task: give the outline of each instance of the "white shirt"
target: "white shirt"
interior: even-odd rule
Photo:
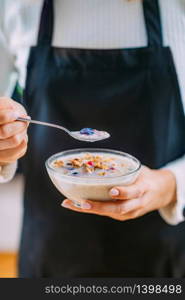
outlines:
[[[124,0],[54,0],[55,8],[55,26],[53,40],[53,45],[60,47],[91,48],[97,49],[122,48],[132,48],[146,46],[147,42],[146,30],[144,20],[141,0],[134,0],[130,1]],[[12,92],[16,79],[18,79],[21,86],[25,88],[26,68],[30,47],[36,44],[39,23],[42,4],[43,0],[0,0],[0,96],[10,96]],[[184,108],[185,110],[185,0],[159,0],[163,30],[163,34],[164,44],[171,47],[177,72],[182,98]],[[170,224],[176,224],[184,220],[182,212],[185,205],[185,156],[177,160],[164,167],[171,169],[174,173],[177,181],[177,204],[166,207],[159,211],[162,217]],[[4,182],[11,179],[15,172],[16,166],[14,164],[2,168],[0,172],[0,182]]]

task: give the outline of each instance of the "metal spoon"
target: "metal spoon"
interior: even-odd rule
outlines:
[[[110,137],[110,135],[108,132],[102,131],[94,130],[94,133],[90,135],[85,134],[81,134],[80,131],[71,131],[64,127],[59,125],[46,122],[43,122],[35,120],[20,117],[16,119],[23,122],[27,122],[35,124],[47,126],[59,129],[64,131],[69,135],[75,139],[82,141],[90,142],[94,142],[98,141],[103,140]]]

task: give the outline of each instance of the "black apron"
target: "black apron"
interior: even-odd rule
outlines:
[[[111,139],[91,144],[74,140],[62,132],[46,127],[31,125],[29,129],[29,150],[24,160],[25,190],[24,215],[19,267],[20,277],[157,277],[161,276],[172,277],[181,277],[185,275],[185,223],[175,226],[168,225],[159,215],[157,211],[148,214],[138,219],[122,222],[105,217],[74,212],[59,206],[64,198],[55,188],[48,177],[44,164],[46,159],[51,155],[62,150],[92,146],[110,148],[127,152],[139,158],[142,163],[152,168],[158,168],[182,156],[185,152],[185,121],[177,77],[171,52],[169,47],[163,47],[159,9],[157,0],[144,0],[143,7],[148,39],[148,47],[129,49],[94,50],[52,47],[52,39],[54,18],[53,9],[53,1],[49,0],[44,2],[39,30],[37,46],[32,47],[27,68],[27,77],[24,102],[30,116],[34,119],[57,123],[74,130],[85,127],[89,127],[106,130],[111,133]]]

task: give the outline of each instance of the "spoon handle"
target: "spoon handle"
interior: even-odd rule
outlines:
[[[64,127],[60,126],[59,125],[46,122],[39,121],[25,118],[20,117],[16,119],[19,121],[27,122],[40,125],[47,126],[55,128],[60,129],[68,133],[69,135],[70,133],[70,131]]]

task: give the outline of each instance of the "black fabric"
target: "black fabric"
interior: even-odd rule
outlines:
[[[41,21],[37,47],[32,47],[28,64],[26,88],[24,98],[28,113],[34,119],[55,122],[73,130],[85,127],[90,127],[108,130],[111,134],[111,139],[91,144],[76,141],[59,131],[45,127],[30,125],[29,130],[29,149],[24,161],[24,172],[26,177],[23,228],[20,251],[20,260],[19,269],[21,277],[78,277],[82,276],[95,277],[99,276],[110,277],[183,277],[185,273],[184,261],[185,257],[185,247],[184,238],[185,222],[173,227],[165,223],[156,211],[135,220],[121,222],[105,217],[87,214],[81,214],[65,209],[60,206],[63,196],[55,189],[46,172],[44,165],[46,159],[51,155],[62,150],[85,147],[103,147],[121,150],[131,153],[140,159],[142,163],[153,168],[158,168],[169,162],[182,156],[185,152],[185,121],[179,88],[171,52],[169,48],[161,45],[162,38],[158,6],[157,1],[147,0],[144,3],[144,14],[147,27],[149,46],[135,49],[95,50],[60,48],[51,46],[53,27],[53,12],[51,8],[53,1],[45,1]]]
[[[42,8],[40,23],[38,37],[37,44],[41,44],[39,43],[51,45],[52,41],[53,29],[54,16],[54,12],[53,1],[47,0],[43,2],[43,10]]]
[[[154,1],[148,0],[144,0],[143,3],[144,8],[144,12],[146,27],[148,38],[148,45],[153,47],[161,45],[159,46],[163,46],[162,31],[161,22],[159,6],[158,0],[152,0]]]

